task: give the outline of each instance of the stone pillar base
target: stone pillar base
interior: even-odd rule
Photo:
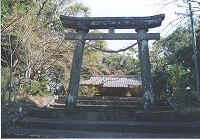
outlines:
[[[65,107],[67,111],[74,111],[76,107],[76,101],[77,103],[76,98],[77,97],[72,96],[69,94],[66,99],[66,106]]]

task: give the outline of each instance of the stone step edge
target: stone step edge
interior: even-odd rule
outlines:
[[[187,131],[187,132],[191,133],[192,132],[196,133],[198,132],[199,134],[200,126],[200,122],[145,122],[117,121],[95,121],[75,120],[48,120],[50,119],[46,120],[40,118],[34,119],[36,118],[30,118],[18,123],[21,127],[22,126],[29,128],[53,129],[62,129],[82,131],[97,131],[108,132],[106,131],[115,132],[146,132],[148,131],[153,133],[154,132],[159,132],[163,133],[168,132],[178,133]]]
[[[82,120],[77,120],[61,119],[52,119],[40,118],[25,117],[19,122],[30,122],[37,123],[35,122],[46,124],[44,123],[61,124],[73,124],[77,125],[82,124],[97,124],[114,125],[142,125],[155,126],[159,125],[160,126],[178,126],[182,126],[187,127],[185,126],[191,125],[195,127],[199,127],[200,129],[200,121],[190,122],[143,122],[127,121],[98,121]]]
[[[34,138],[164,138],[162,137],[169,138],[195,138],[200,138],[200,133],[190,133],[184,132],[186,133],[182,133],[176,134],[178,133],[173,134],[165,133],[160,133],[140,132],[135,133],[135,132],[129,133],[131,132],[127,133],[115,132],[116,133],[110,132],[99,132],[81,131],[62,130],[52,129],[47,129],[29,128],[29,129],[21,127],[17,127],[19,128],[11,129],[8,131],[1,134],[4,139],[4,137],[9,138],[15,137],[22,138],[29,138],[27,137]],[[30,134],[33,133],[35,134]]]

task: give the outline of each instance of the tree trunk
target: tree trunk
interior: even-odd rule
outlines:
[[[4,90],[1,96],[1,98],[4,102],[5,99],[5,96],[10,85],[10,78],[9,78],[4,88]]]
[[[9,67],[10,71],[9,84],[9,89],[8,87],[9,93],[7,103],[9,106],[10,104],[11,99],[12,87],[11,89],[12,83],[12,73],[13,67],[12,69],[13,61],[12,63],[13,59],[13,55],[12,46],[10,38],[10,34],[9,36],[9,40],[10,48],[9,47],[10,51],[10,66]]]
[[[17,100],[17,96],[16,85],[16,77],[14,77],[13,90],[14,88],[13,92],[14,90],[14,102],[18,101]]]

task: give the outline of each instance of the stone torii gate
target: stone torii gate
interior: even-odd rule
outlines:
[[[71,71],[69,85],[66,98],[66,108],[69,110],[73,110],[76,106],[78,94],[80,78],[81,69],[84,52],[84,46],[86,40],[138,40],[139,57],[141,73],[142,84],[142,88],[144,95],[144,111],[150,111],[154,104],[154,94],[152,89],[151,72],[148,44],[148,40],[156,40],[160,39],[160,33],[147,33],[149,28],[154,28],[160,26],[165,17],[164,13],[159,15],[143,17],[73,17],[65,16],[61,15],[60,18],[64,27],[67,28],[75,29],[77,33],[67,33],[65,39],[76,40],[76,45],[74,53]],[[114,30],[117,29],[135,29],[136,33],[115,33]],[[90,29],[107,29],[110,31],[107,33],[88,33]]]

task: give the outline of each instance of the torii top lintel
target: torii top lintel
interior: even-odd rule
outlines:
[[[165,16],[164,14],[160,14],[160,15],[149,16],[141,17],[75,17],[65,16],[61,15],[60,18],[62,22],[62,24],[65,28],[78,29],[82,28],[93,29],[107,29],[111,27],[112,27],[116,29],[135,29],[139,24],[144,23],[149,28],[154,28],[160,26]]]

